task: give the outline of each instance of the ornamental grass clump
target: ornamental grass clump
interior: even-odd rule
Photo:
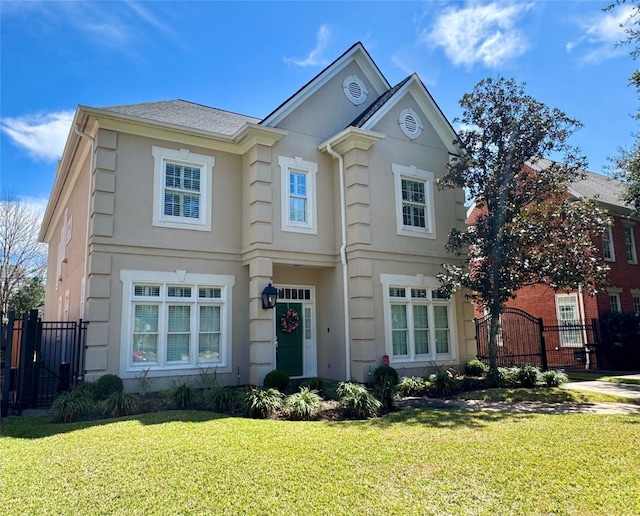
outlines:
[[[397,387],[399,393],[403,396],[422,396],[426,392],[427,388],[427,384],[423,378],[415,376],[403,376],[399,381]]]
[[[61,422],[66,423],[78,421],[87,417],[95,410],[96,404],[91,391],[83,385],[77,385],[69,391],[62,394],[53,402],[52,409],[53,415],[55,420]]]
[[[212,411],[220,413],[233,413],[237,408],[239,403],[237,391],[231,387],[225,386],[219,386],[214,388],[205,390],[203,393],[203,403],[205,408]]]
[[[113,393],[100,403],[100,407],[102,414],[111,417],[119,417],[131,415],[139,413],[139,405],[138,398],[134,395],[122,391]]]
[[[301,387],[299,392],[292,394],[285,399],[284,406],[287,412],[289,419],[294,420],[308,421],[316,417],[321,407],[322,399],[317,391],[309,389],[308,387]]]
[[[558,387],[568,382],[569,380],[568,376],[563,371],[557,370],[549,370],[542,373],[541,377],[545,384],[549,387]]]
[[[517,369],[516,376],[519,384],[523,387],[531,388],[536,387],[538,383],[541,379],[541,374],[540,369],[534,366],[526,365]]]
[[[339,397],[340,410],[347,416],[362,419],[366,419],[377,416],[382,406],[381,402],[372,395],[363,385],[352,382],[340,382],[337,387],[337,393]]]
[[[462,386],[460,381],[456,377],[455,371],[448,369],[441,368],[434,374],[430,375],[429,379],[430,385],[430,391],[434,396],[446,398],[454,395],[460,392]]]
[[[194,394],[193,390],[190,386],[185,383],[180,383],[175,386],[171,391],[170,395],[172,407],[175,409],[185,410],[191,408],[194,401]]]
[[[246,394],[245,401],[245,410],[248,416],[255,418],[259,418],[264,419],[278,412],[282,407],[282,400],[283,396],[279,390],[273,388],[265,389],[257,389],[253,388]]]

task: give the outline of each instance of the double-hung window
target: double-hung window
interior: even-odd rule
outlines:
[[[396,164],[392,164],[392,171],[394,175],[395,186],[397,231],[399,235],[435,238],[434,204],[433,195],[433,189],[434,173],[418,169],[414,166],[409,167]]]
[[[299,157],[292,158],[279,155],[279,163],[281,170],[281,188],[282,192],[281,211],[282,215],[281,220],[283,231],[317,234],[317,226],[316,177],[318,168],[317,163],[309,162]]]
[[[455,355],[453,334],[455,330],[452,299],[438,291],[439,284],[436,278],[388,275],[382,274],[381,281],[383,289],[387,354],[388,352],[392,362],[407,362],[451,360]]]
[[[637,263],[637,259],[635,241],[633,230],[633,226],[626,223],[623,227],[625,246],[626,255],[628,263],[635,264]]]
[[[121,274],[123,293],[122,342],[121,373],[126,377],[148,367],[157,375],[163,372],[214,366],[221,372],[230,368],[231,340],[231,290],[235,281],[232,276],[188,274],[184,271],[170,273],[123,270]]]
[[[215,162],[214,157],[193,153],[186,149],[178,150],[152,146],[152,154],[155,160],[154,177],[154,202],[153,225],[158,226],[176,228],[186,228],[198,230],[211,230],[211,194],[212,172]]]
[[[612,230],[611,226],[607,226],[602,236],[603,250],[603,255],[605,260],[610,261],[615,261],[615,254],[613,245]]]

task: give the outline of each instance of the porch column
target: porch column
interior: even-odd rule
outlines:
[[[250,385],[262,385],[265,375],[275,368],[274,359],[274,309],[263,309],[261,295],[264,288],[272,281],[273,267],[271,259],[265,258],[254,258],[249,263],[249,277],[250,317],[249,325],[250,333]]]

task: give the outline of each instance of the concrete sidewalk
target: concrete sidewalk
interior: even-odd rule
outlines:
[[[630,398],[636,400],[640,400],[640,384],[620,383],[607,381],[595,380],[593,381],[574,381],[570,382],[564,386],[565,388],[579,390],[596,392]],[[640,374],[633,374],[629,375],[615,375],[615,378],[630,379],[640,381]]]

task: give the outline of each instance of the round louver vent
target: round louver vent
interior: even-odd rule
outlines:
[[[421,134],[423,126],[419,117],[411,108],[407,108],[402,111],[399,118],[399,122],[401,129],[406,136],[411,139],[418,138]]]
[[[355,75],[350,75],[343,82],[343,91],[348,100],[355,105],[360,105],[367,99],[368,92],[363,82]]]

